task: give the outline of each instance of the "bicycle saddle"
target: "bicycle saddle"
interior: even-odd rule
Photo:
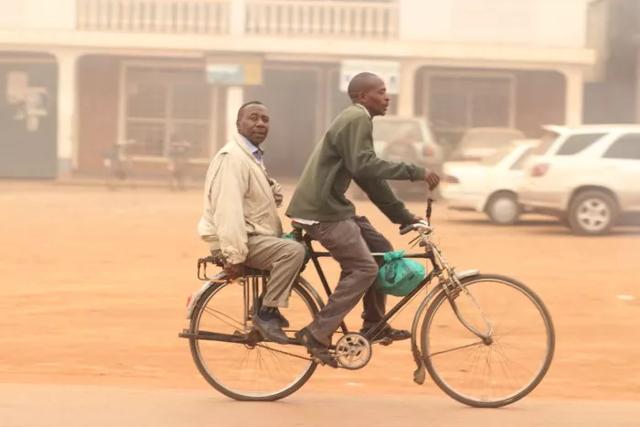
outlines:
[[[301,242],[306,239],[310,241],[315,240],[312,236],[305,232],[303,225],[295,221],[291,221],[291,225],[293,229],[293,233],[297,241]]]

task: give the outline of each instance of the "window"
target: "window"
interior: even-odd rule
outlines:
[[[194,158],[209,157],[209,118],[210,90],[201,71],[180,69],[135,68],[129,67],[126,74],[125,115],[125,139],[134,142],[129,151],[132,155],[162,157],[167,155],[170,143],[186,141],[190,144],[189,157]]]
[[[526,149],[514,163],[511,167],[510,169],[513,170],[520,170],[524,168],[525,163],[529,157],[533,154],[534,149],[535,148],[531,147]]]
[[[433,75],[429,77],[428,85],[430,89],[427,108],[430,120],[436,132],[447,139],[457,142],[464,131],[469,128],[480,127],[511,127],[513,107],[512,102],[515,85],[512,77],[507,75],[469,75],[464,73],[459,75]]]
[[[602,133],[593,133],[591,134],[581,134],[569,136],[558,150],[556,155],[573,155],[578,153],[582,151],[606,134]]]
[[[631,159],[640,160],[640,134],[628,134],[621,137],[613,143],[605,153],[603,157],[605,158],[624,159]]]
[[[545,130],[540,140],[540,142],[533,150],[532,154],[535,155],[541,156],[547,153],[547,152],[560,135],[555,132],[551,131]]]

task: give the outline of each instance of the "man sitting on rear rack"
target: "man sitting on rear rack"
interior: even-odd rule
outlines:
[[[287,343],[288,339],[282,328],[288,326],[288,322],[279,311],[279,307],[287,307],[290,292],[306,257],[304,247],[296,241],[281,238],[282,227],[276,208],[283,202],[279,184],[268,176],[262,160],[263,153],[260,146],[267,136],[269,128],[269,116],[267,108],[259,101],[251,101],[240,107],[236,121],[238,134],[218,152],[211,162],[206,177],[204,192],[204,212],[198,225],[198,231],[203,240],[209,243],[212,253],[221,255],[224,261],[224,270],[230,279],[241,276],[245,266],[257,269],[270,271],[270,276],[261,306],[253,320],[255,326],[265,338],[281,343]]]

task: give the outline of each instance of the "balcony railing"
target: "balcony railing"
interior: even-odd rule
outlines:
[[[395,1],[383,2],[350,1],[286,0],[77,0],[77,28],[83,30],[159,33],[177,33],[228,34],[233,24],[236,34],[243,33],[251,35],[310,37],[375,38],[383,39],[394,38],[398,36],[398,6]]]
[[[77,0],[77,28],[83,30],[160,33],[189,33],[222,34],[227,33],[229,28],[229,16],[230,0]]]
[[[350,37],[385,38],[393,38],[397,36],[398,28],[398,12],[396,3],[378,3],[359,1],[270,0],[246,0],[247,5],[246,20],[246,33],[251,34],[307,36]]]

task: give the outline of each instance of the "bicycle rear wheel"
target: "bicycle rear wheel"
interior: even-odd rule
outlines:
[[[446,394],[460,402],[475,407],[499,407],[515,402],[530,393],[540,382],[549,368],[555,348],[555,334],[551,318],[544,304],[536,294],[524,285],[512,279],[496,275],[479,275],[463,279],[462,283],[467,292],[459,291],[452,297],[459,314],[468,324],[489,338],[485,341],[465,327],[456,315],[444,292],[438,294],[426,312],[421,333],[421,345],[426,367],[434,381]]]
[[[273,401],[288,396],[300,388],[310,377],[316,369],[316,363],[309,359],[305,347],[297,345],[284,345],[266,341],[261,341],[253,345],[242,343],[206,339],[190,338],[190,348],[196,366],[205,379],[216,389],[227,396],[237,400],[250,401]],[[232,282],[225,282],[213,286],[203,294],[192,315],[190,331],[194,335],[212,333],[228,336],[245,337],[252,332],[252,321],[244,322],[245,305],[243,295],[243,285]],[[309,324],[318,310],[316,303],[300,284],[295,284],[292,290],[288,308],[281,309],[282,314],[288,319],[291,325],[283,330],[291,337],[293,332]]]

